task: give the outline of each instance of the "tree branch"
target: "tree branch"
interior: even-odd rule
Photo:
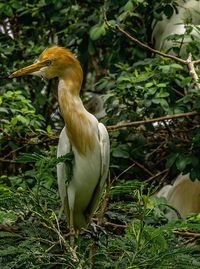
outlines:
[[[196,83],[197,88],[200,90],[200,83],[198,83],[198,81],[199,79],[194,67],[194,61],[192,61],[192,55],[193,54],[189,53],[189,56],[187,60],[188,64],[186,65],[188,65],[188,69],[189,73],[192,78]]]
[[[200,112],[198,112],[194,111],[194,112],[183,113],[171,115],[164,116],[156,118],[141,120],[142,121],[128,122],[124,123],[115,125],[107,126],[107,129],[111,131],[114,130],[120,129],[120,128],[136,126],[143,125],[149,123],[162,121],[174,119],[178,118],[189,117],[195,116],[200,114]]]
[[[188,64],[187,60],[184,60],[178,57],[168,54],[164,53],[152,48],[149,46],[143,43],[134,37],[129,34],[129,33],[122,29],[119,25],[111,26],[108,24],[106,24],[113,29],[118,31],[120,32],[131,40],[137,44],[141,47],[150,51],[163,57],[169,58],[174,60],[180,63],[184,64]]]
[[[200,233],[197,233],[185,230],[179,230],[175,229],[174,228],[173,233],[183,236],[196,238],[200,238]]]
[[[190,52],[188,59],[186,60],[180,58],[173,55],[168,54],[164,53],[152,48],[149,46],[143,43],[134,37],[129,34],[129,33],[122,29],[119,25],[111,26],[110,26],[107,21],[107,25],[113,29],[118,31],[120,32],[131,40],[137,44],[141,47],[150,51],[163,57],[164,57],[175,60],[175,61],[188,66],[189,73],[192,78],[195,82],[198,89],[200,90],[200,83],[198,83],[199,78],[198,77],[195,70],[194,65],[200,63],[200,60],[192,60],[192,55]]]

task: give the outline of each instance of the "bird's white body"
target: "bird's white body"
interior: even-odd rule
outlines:
[[[175,208],[180,214],[182,218],[185,218],[193,213],[199,213],[200,211],[200,181],[196,180],[194,182],[190,180],[189,174],[184,175],[180,174],[175,181],[173,185],[167,185],[162,188],[157,194],[157,196],[166,198],[168,204]],[[175,212],[172,212],[168,214],[170,218],[174,218],[176,216]]]
[[[60,78],[58,86],[58,95],[62,95],[64,90],[66,99],[64,105],[65,105],[66,117],[70,119],[76,129],[76,135],[81,142],[84,149],[86,148],[85,152],[81,153],[76,146],[70,141],[71,133],[69,128],[68,130],[67,122],[60,135],[58,146],[57,155],[59,157],[64,155],[72,151],[74,155],[74,161],[71,180],[69,177],[69,167],[64,163],[57,164],[57,170],[58,184],[60,196],[65,209],[69,211],[73,212],[73,223],[76,228],[85,227],[89,219],[96,207],[100,197],[108,173],[109,165],[109,153],[110,149],[109,144],[109,139],[107,131],[104,125],[98,122],[96,118],[85,109],[80,98],[77,96],[71,104],[70,97],[70,83],[67,84],[67,89],[64,81]],[[92,141],[88,141],[82,137],[85,131],[89,134]],[[85,125],[81,118],[83,115],[85,121],[87,118],[86,125]],[[87,147],[89,142],[92,143],[92,147]],[[69,214],[67,214],[69,222]]]
[[[175,34],[179,35],[183,35],[184,34],[186,30],[185,25],[188,20],[188,18],[191,18],[192,25],[193,24],[198,26],[200,23],[200,1],[196,0],[191,0],[187,1],[179,0],[178,3],[178,13],[174,12],[174,13],[170,18],[164,17],[161,21],[155,22],[154,23],[152,35],[152,42],[154,43],[154,47],[158,50],[163,50],[168,51],[175,45],[173,41],[168,39],[167,38]],[[185,38],[184,37],[183,43],[186,44],[192,41],[192,39],[199,39],[200,37],[200,33],[198,29],[193,29],[189,37]],[[182,44],[182,37],[180,36],[179,40],[177,40],[182,47],[181,50],[181,55],[185,54],[184,47]]]
[[[107,177],[109,166],[109,145],[108,134],[106,129],[103,124],[99,123],[90,113],[91,118],[93,118],[94,125],[97,132],[96,135],[98,138],[95,145],[94,150],[85,155],[80,155],[74,147],[70,143],[67,133],[66,127],[64,127],[60,135],[57,153],[57,157],[62,156],[72,151],[73,151],[74,155],[74,164],[72,174],[73,175],[71,181],[69,178],[69,167],[67,167],[65,163],[59,163],[57,166],[57,172],[59,192],[64,206],[68,203],[69,209],[74,212],[74,223],[79,223],[79,226],[85,227],[87,223],[87,217],[88,219],[95,209],[99,200],[101,192],[104,186]],[[90,203],[94,198],[97,200],[92,204],[92,208],[90,208]],[[97,191],[97,185],[99,189]],[[66,199],[68,200],[66,204]]]
[[[57,156],[59,157],[71,152],[73,152],[74,157],[73,164],[67,164],[63,162],[58,163],[57,167],[58,187],[64,210],[65,211],[70,229],[79,230],[87,225],[98,204],[108,174],[109,166],[109,159],[110,149],[108,133],[104,125],[98,122],[96,118],[85,109],[79,95],[83,77],[82,69],[79,62],[70,51],[62,47],[54,46],[43,51],[36,62],[13,73],[10,77],[16,77],[30,74],[44,77],[46,79],[50,79],[55,77],[59,77],[58,90],[58,100],[60,108],[65,124],[65,126],[61,132],[58,145]]]
[[[188,18],[191,19],[191,24],[199,26],[200,22],[200,0],[189,0],[187,1],[179,0],[177,8],[178,8],[178,13],[174,12],[174,14],[168,19],[165,15],[162,20],[155,23],[152,34],[152,42],[154,43],[154,47],[158,50],[163,50],[168,52],[171,48],[175,45],[173,41],[166,39],[170,36],[175,34],[179,35],[183,35],[186,30],[185,25]],[[158,192],[157,196],[162,196],[166,198],[168,204],[177,209],[183,219],[193,213],[200,213],[200,181],[196,180],[195,182],[191,181],[188,174],[184,175],[180,174],[175,181],[173,185],[166,185]],[[183,40],[181,36],[178,40],[181,47],[180,54],[182,57],[185,56],[185,50],[184,45],[193,40],[200,38],[200,32],[197,28],[193,28],[189,36]],[[177,215],[173,212],[168,214],[171,219]],[[183,41],[183,44],[180,43]]]

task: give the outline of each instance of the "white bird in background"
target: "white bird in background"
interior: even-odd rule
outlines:
[[[97,206],[105,184],[106,179],[108,175],[110,149],[108,132],[103,124],[98,122],[96,118],[85,109],[79,95],[82,83],[83,73],[79,62],[69,50],[57,46],[53,46],[43,51],[35,63],[19,70],[10,75],[11,78],[17,77],[29,74],[40,76],[46,79],[51,79],[55,77],[59,77],[58,90],[58,99],[60,108],[65,124],[65,126],[61,132],[58,145],[57,158],[73,151],[74,156],[71,179],[70,176],[70,167],[63,162],[59,163],[57,167],[58,187],[63,206],[70,229],[77,231],[87,226]]]
[[[174,13],[169,19],[165,17],[160,21],[156,22],[152,34],[152,41],[154,41],[154,47],[159,50],[163,50],[168,51],[175,45],[172,40],[167,40],[168,36],[176,34],[181,36],[176,42],[178,41],[181,47],[180,54],[182,58],[185,54],[184,44],[187,44],[193,40],[200,38],[200,33],[198,29],[194,28],[190,34],[190,36],[182,40],[182,35],[186,32],[185,23],[191,19],[191,23],[198,26],[200,23],[200,1],[196,0],[189,0],[187,1],[179,0],[177,8],[179,13],[174,12]],[[189,174],[185,175],[180,174],[172,185],[166,185],[158,192],[157,196],[161,196],[166,198],[168,204],[175,208],[180,214],[182,218],[185,218],[193,213],[200,213],[200,181],[196,180],[194,182],[190,180]],[[167,215],[171,218],[174,218],[176,214],[170,213]]]
[[[173,207],[179,212],[181,217],[185,218],[193,213],[199,213],[200,211],[200,181],[196,180],[194,182],[190,180],[189,175],[189,174],[184,175],[180,174],[175,181],[173,185],[167,185],[162,188],[157,194],[158,197],[165,197],[167,201],[168,204]],[[168,217],[171,219],[175,217],[177,217],[176,216],[175,212],[169,212]]]
[[[165,15],[161,21],[153,21],[152,42],[154,45],[155,49],[159,50],[163,50],[172,53],[171,48],[175,46],[180,46],[181,48],[180,54],[182,57],[185,53],[184,43],[186,45],[193,40],[199,40],[200,36],[200,31],[194,27],[192,31],[189,35],[183,39],[182,35],[184,35],[186,31],[185,27],[188,22],[193,24],[199,26],[200,22],[200,1],[196,0],[189,0],[187,1],[179,0],[177,8],[179,12],[174,11],[173,15],[168,19]],[[181,36],[175,41],[166,39],[171,36],[176,34]]]

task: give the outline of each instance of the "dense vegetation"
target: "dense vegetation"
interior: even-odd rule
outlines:
[[[180,219],[171,221],[164,215],[168,209],[164,200],[152,196],[165,182],[169,182],[181,172],[190,174],[192,180],[200,178],[200,129],[199,125],[200,93],[196,83],[189,74],[187,66],[171,59],[158,56],[138,45],[120,31],[122,29],[146,44],[151,44],[151,27],[153,19],[159,20],[163,14],[170,17],[176,10],[177,1],[133,0],[109,1],[59,1],[53,0],[27,1],[6,0],[0,2],[0,38],[1,42],[0,51],[1,92],[0,103],[1,122],[0,148],[1,152],[0,203],[0,269],[17,268],[110,268],[173,268],[200,268],[200,255],[199,240],[200,236],[199,215],[193,216],[184,221]],[[12,80],[7,78],[10,72],[33,62],[44,48],[53,44],[58,44],[68,48],[76,54],[80,61],[84,71],[84,80],[81,95],[86,107],[93,112],[95,105],[91,106],[93,93],[97,93],[103,98],[106,114],[101,120],[108,127],[111,144],[111,154],[110,177],[98,211],[93,220],[95,224],[100,217],[103,225],[92,228],[80,235],[77,241],[76,258],[70,248],[67,226],[64,216],[59,216],[60,202],[58,195],[56,177],[56,148],[59,133],[63,125],[57,101],[56,80],[45,82],[38,78],[31,76]],[[187,45],[187,53],[192,52],[193,59],[198,59],[200,44],[196,41]],[[182,116],[166,120],[164,116],[182,114]],[[192,27],[189,23],[185,36],[190,33]],[[178,52],[180,47],[176,46],[173,51]],[[127,127],[126,122],[135,122]],[[200,72],[195,65],[197,74]]]

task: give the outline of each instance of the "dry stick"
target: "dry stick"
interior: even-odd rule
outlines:
[[[182,64],[188,65],[189,73],[194,81],[196,82],[198,81],[198,77],[194,68],[194,65],[200,63],[200,59],[198,60],[192,60],[192,55],[190,52],[188,59],[185,60],[176,56],[164,53],[152,48],[149,46],[143,43],[134,37],[124,30],[118,25],[112,26],[106,21],[107,26],[115,30],[117,30],[123,34],[131,40],[143,48],[148,50],[163,57],[165,57],[176,61]],[[200,90],[200,86],[197,85],[197,86]]]
[[[143,167],[145,166],[141,164],[137,161],[133,159],[131,159],[136,165],[149,175],[152,176],[153,176],[153,173],[150,171],[145,167]]]
[[[127,168],[123,171],[111,181],[113,185],[113,182],[119,179],[119,177],[120,177],[133,167],[135,166],[135,162],[132,164]]]
[[[188,231],[174,230],[173,229],[173,233],[183,236],[189,237],[200,238],[200,233],[196,233]]]
[[[122,33],[131,40],[143,48],[148,50],[161,56],[169,58],[174,60],[180,63],[184,64],[188,64],[188,61],[175,56],[164,53],[152,48],[149,46],[143,43],[129,34],[129,33],[123,30],[119,25],[112,26],[111,27],[107,21],[107,26],[113,28],[111,29],[117,30]]]
[[[200,114],[200,112],[193,111],[193,112],[182,113],[178,114],[164,116],[156,118],[149,119],[138,121],[132,122],[128,122],[120,124],[115,125],[107,126],[107,129],[113,131],[111,130],[116,130],[125,127],[137,126],[142,125],[149,123],[162,121],[167,120],[176,119],[174,118],[191,117]]]
[[[109,222],[105,222],[104,225],[109,226],[111,226],[115,228],[126,228],[129,226],[125,224],[124,225],[120,224],[117,224]]]
[[[158,177],[164,173],[167,173],[169,169],[166,169],[162,171],[157,173],[146,180],[144,181],[147,182],[151,181]]]
[[[194,67],[194,61],[192,61],[192,54],[190,53],[189,52],[189,56],[187,60],[188,62],[188,69],[189,73],[192,78],[196,83],[197,88],[200,89],[200,83],[198,83],[198,81],[199,79]]]

